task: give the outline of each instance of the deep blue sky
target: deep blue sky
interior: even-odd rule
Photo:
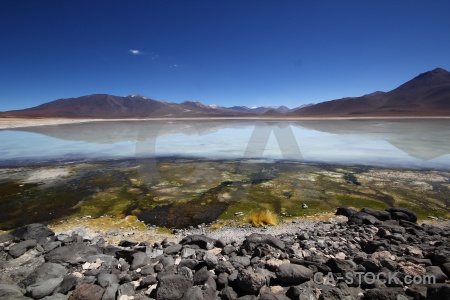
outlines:
[[[190,100],[226,106],[239,105],[255,106],[284,104],[290,107],[348,96],[358,96],[378,90],[389,91],[420,73],[439,67],[450,70],[450,1],[379,1],[304,1],[228,0],[224,1],[166,0],[118,1],[70,0],[1,0],[0,5],[0,111],[30,107],[55,99],[102,93],[117,95],[140,94],[150,98],[175,102]]]

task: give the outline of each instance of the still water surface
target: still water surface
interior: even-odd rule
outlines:
[[[209,159],[290,160],[309,162],[334,163],[349,165],[357,164],[396,167],[441,169],[450,170],[450,120],[440,120],[412,119],[410,120],[320,120],[284,121],[227,120],[195,121],[111,121],[19,128],[0,131],[0,165],[26,164],[65,161],[81,161],[151,157],[183,157]]]

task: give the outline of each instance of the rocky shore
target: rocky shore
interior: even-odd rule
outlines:
[[[342,206],[335,214],[345,217],[329,221],[292,223],[289,230],[280,233],[262,229],[239,228],[240,234],[223,236],[208,230],[180,231],[176,234],[184,236],[178,241],[163,241],[154,243],[123,240],[116,245],[106,243],[102,236],[84,236],[76,233],[68,234],[57,234],[43,224],[30,224],[0,236],[0,299],[7,299],[88,300],[113,299],[156,299],[160,300],[187,299],[261,299],[268,300],[299,299],[305,300],[322,299],[450,299],[450,226],[418,225],[415,213],[405,208],[391,208],[383,211],[367,209],[358,211]]]

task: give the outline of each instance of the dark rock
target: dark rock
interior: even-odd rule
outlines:
[[[225,272],[226,273],[231,274],[235,269],[232,264],[228,261],[219,261],[218,265],[216,266],[215,270],[221,273]]]
[[[37,241],[35,240],[25,240],[10,247],[9,254],[14,258],[20,257],[22,255],[28,250],[33,248],[37,246]]]
[[[157,300],[174,300],[181,299],[184,294],[188,291],[188,289],[192,287],[192,283],[185,277],[180,275],[169,275],[161,278],[159,282],[159,287],[158,285],[156,296],[157,294]]]
[[[406,295],[411,297],[415,300],[426,300],[427,288],[426,286],[418,285],[411,285],[406,288],[405,293]]]
[[[241,290],[246,293],[253,294],[257,294],[262,287],[266,284],[266,279],[264,275],[255,273],[254,272],[250,272],[244,269],[244,270],[239,271],[239,273],[236,281],[237,287]]]
[[[444,273],[448,276],[450,276],[450,263],[445,263],[441,266],[443,267],[441,268]]]
[[[141,287],[147,287],[149,286],[157,283],[157,281],[156,277],[152,275],[148,275],[148,276],[142,278],[140,284]]]
[[[197,266],[199,264],[198,260],[194,259],[182,259],[178,266],[184,266],[192,270],[194,270]]]
[[[364,294],[364,300],[398,300],[397,296],[400,295],[405,295],[403,289],[399,288],[385,288],[381,289],[375,288],[376,289],[371,289],[367,290]]]
[[[81,283],[81,279],[78,278],[71,274],[70,274],[63,277],[63,280],[59,287],[56,291],[57,292],[62,294],[66,294],[70,291],[77,285]]]
[[[115,251],[115,257],[118,259],[124,259],[127,263],[131,264],[133,260],[133,255],[137,253],[142,253],[135,250],[128,250],[124,249],[126,250],[121,250]]]
[[[224,287],[228,286],[228,280],[229,274],[225,273],[219,273],[217,277],[217,285],[219,289],[223,289]]]
[[[331,268],[332,272],[337,273],[344,273],[353,271],[356,267],[356,265],[353,261],[340,259],[334,258],[332,258],[327,261],[326,265]]]
[[[447,275],[443,272],[439,266],[427,266],[426,269],[428,275],[432,275],[435,279],[437,284],[438,283],[443,283],[448,279]]]
[[[375,217],[371,215],[361,212],[357,212],[349,217],[348,222],[348,224],[353,225],[359,225],[357,226],[364,225],[377,225],[381,223],[382,222]]]
[[[189,288],[184,295],[182,299],[183,300],[202,300],[204,299],[202,291],[199,286],[195,286],[190,288]]]
[[[92,255],[99,254],[99,252],[97,248],[83,244],[76,243],[71,245],[55,249],[46,254],[45,257],[46,261],[57,263],[68,263],[73,265],[85,262],[88,256]]]
[[[206,267],[204,267],[196,272],[194,275],[193,280],[195,285],[203,285],[208,279],[208,278],[212,276],[212,273],[208,271]]]
[[[68,300],[101,300],[104,293],[104,289],[101,287],[97,285],[87,283],[83,283],[83,284],[77,286],[76,288],[70,296]]]
[[[238,297],[237,293],[230,287],[225,287],[221,292],[221,294],[220,295],[222,300],[236,300]]]
[[[173,244],[175,245],[168,246],[168,247],[164,249],[164,254],[168,255],[172,255],[176,254],[181,251],[182,247],[182,245],[178,244]]]
[[[139,243],[135,242],[126,240],[121,240],[118,245],[118,246],[123,247],[132,247],[137,245]]]
[[[55,234],[53,231],[46,226],[42,224],[36,223],[32,224],[30,224],[16,229],[10,234],[13,236],[21,240],[32,240],[30,239],[36,240],[39,244],[46,242],[46,238]]]
[[[336,212],[335,215],[342,215],[348,218],[354,214],[358,213],[357,212],[357,211],[351,208],[347,207],[339,207]]]
[[[373,273],[377,272],[381,269],[381,265],[379,261],[373,258],[369,258],[365,260],[360,264],[365,268],[365,270],[368,272],[373,272]]]
[[[408,221],[415,222],[417,221],[417,217],[415,213],[412,211],[408,209],[399,207],[394,207],[386,209],[391,215],[392,219],[400,220],[404,220]]]
[[[247,236],[242,245],[242,248],[248,251],[253,251],[256,247],[257,245],[262,244],[266,244],[271,246],[275,248],[283,250],[285,247],[285,243],[279,239],[271,235],[265,234],[264,234],[253,233],[248,236]]]
[[[211,275],[207,280],[203,286],[203,288],[204,290],[209,289],[216,291],[217,289],[217,285],[213,277]]]
[[[390,220],[391,218],[391,216],[389,212],[385,211],[368,209],[369,208],[364,208],[360,211],[362,212],[373,216],[377,218],[378,220],[383,221]]]
[[[277,269],[275,273],[277,277],[277,279],[286,284],[299,284],[310,279],[313,275],[313,271],[310,269],[300,265],[292,264],[281,264]]]
[[[436,284],[428,286],[427,290],[426,299],[429,300],[450,300],[450,285],[446,284]]]
[[[193,244],[197,245],[201,248],[206,250],[208,246],[208,244],[214,245],[216,241],[216,240],[213,239],[202,235],[191,235],[184,238],[180,241],[180,244],[185,245],[189,245]]]
[[[270,292],[265,292],[260,295],[260,299],[263,300],[288,300],[290,299],[283,294],[277,294]]]

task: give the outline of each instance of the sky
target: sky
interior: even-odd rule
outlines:
[[[440,67],[450,71],[450,1],[384,0],[327,1],[209,0],[120,0],[64,0],[1,0],[0,5],[0,111],[27,108],[58,99],[101,93],[123,96],[137,94],[153,99],[179,103],[188,100],[224,106],[244,105],[249,106],[274,106],[285,105],[291,108],[310,103],[314,103],[351,96],[358,96],[378,91],[389,91],[419,74]]]

